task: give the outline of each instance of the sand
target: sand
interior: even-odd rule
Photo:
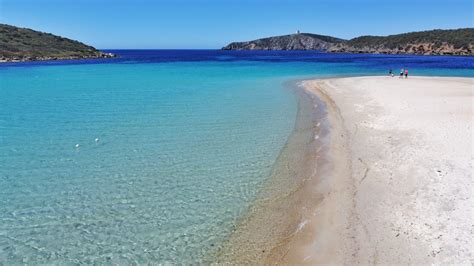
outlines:
[[[331,147],[329,157],[332,163],[332,169],[324,198],[313,211],[313,216],[300,224],[298,231],[287,244],[283,254],[272,262],[279,264],[433,264],[473,264],[473,180],[474,136],[473,132],[474,78],[412,77],[403,80],[396,77],[358,77],[304,81],[305,88],[326,102],[331,129]]]
[[[259,265],[289,262],[288,250],[293,247],[293,239],[304,231],[304,225],[311,220],[315,210],[321,203],[330,188],[327,184],[331,164],[325,155],[329,150],[329,122],[326,117],[325,104],[317,97],[298,86],[302,82],[290,82],[284,86],[293,91],[298,98],[298,113],[294,129],[273,166],[271,174],[261,186],[259,195],[244,216],[239,218],[228,240],[215,255],[216,259],[215,264],[234,265]]]

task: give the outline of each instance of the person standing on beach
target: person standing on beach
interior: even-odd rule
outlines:
[[[405,78],[409,77],[408,76],[408,69],[405,69]]]
[[[390,67],[389,72],[389,76],[392,76],[393,78],[393,71]]]
[[[402,68],[400,72],[400,74],[399,78],[403,78],[404,73],[404,69]]]

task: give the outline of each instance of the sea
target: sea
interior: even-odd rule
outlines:
[[[8,63],[0,63],[0,264],[143,264],[150,263],[173,264],[208,264],[213,262],[272,176],[277,160],[295,128],[300,106],[300,98],[290,84],[306,79],[350,76],[387,75],[391,68],[396,75],[405,67],[411,75],[474,77],[474,57],[388,55],[334,54],[313,51],[233,51],[211,50],[105,50],[119,56],[112,59],[102,59]]]

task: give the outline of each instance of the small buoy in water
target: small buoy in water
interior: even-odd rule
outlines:
[[[78,144],[76,144],[75,147],[78,148],[81,146]]]
[[[95,138],[95,141],[96,143],[99,142],[100,139],[99,138]]]

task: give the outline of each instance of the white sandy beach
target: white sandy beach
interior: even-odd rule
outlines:
[[[388,77],[358,77],[305,81],[306,88],[327,102],[332,131],[332,148],[331,155],[334,163],[332,175],[333,182],[324,202],[318,207],[313,220],[305,222],[303,230],[296,236],[281,262],[296,264],[302,263],[389,264],[473,264],[473,179],[474,137],[473,132],[474,78],[412,77],[404,79]]]

